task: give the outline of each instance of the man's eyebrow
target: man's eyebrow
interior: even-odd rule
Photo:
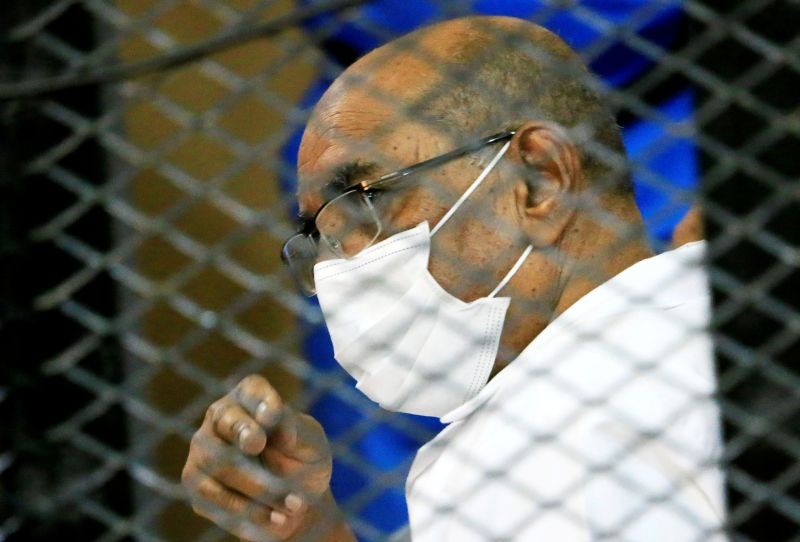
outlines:
[[[342,193],[350,186],[360,179],[375,172],[377,168],[377,164],[370,162],[366,162],[355,160],[340,165],[334,169],[332,177],[323,187],[321,191],[326,200]]]
[[[356,183],[359,179],[374,173],[377,169],[377,164],[372,162],[366,162],[358,160],[354,160],[342,164],[336,167],[333,171],[330,180],[326,182],[320,190],[325,202],[329,201],[337,196],[342,194],[348,187]],[[315,213],[302,212],[298,215],[299,231],[309,231],[313,228],[313,224]]]

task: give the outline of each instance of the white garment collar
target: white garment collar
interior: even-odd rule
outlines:
[[[639,261],[586,294],[556,318],[520,353],[518,357],[496,375],[475,397],[441,417],[443,424],[461,420],[469,416],[490,398],[510,379],[524,378],[526,361],[535,358],[537,350],[565,329],[577,326],[583,329],[599,324],[608,317],[638,307],[655,307],[668,308],[680,305],[701,295],[707,295],[708,288],[705,274],[696,272],[702,268],[706,247],[704,240],[686,244],[676,249]]]

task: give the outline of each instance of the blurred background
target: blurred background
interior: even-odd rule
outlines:
[[[294,231],[294,170],[298,142],[310,109],[333,79],[363,53],[419,26],[470,13],[520,16],[548,27],[577,49],[602,80],[625,136],[641,207],[655,248],[666,249],[676,224],[694,201],[701,203],[706,217],[710,273],[715,296],[714,329],[725,431],[730,530],[736,540],[800,540],[800,296],[798,286],[800,194],[800,1],[578,0],[363,1],[296,0],[4,0],[0,37],[0,540],[199,541],[227,539],[223,533],[191,512],[179,482],[189,440],[209,404],[253,371],[269,377],[290,402],[321,420],[335,448],[333,491],[362,540],[380,540],[407,522],[403,486],[413,453],[442,428],[436,420],[385,413],[361,396],[334,360],[318,307],[296,293],[279,260],[279,245]]]

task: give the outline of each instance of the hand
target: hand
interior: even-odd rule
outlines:
[[[210,406],[201,427],[193,436],[188,458],[181,478],[189,493],[194,511],[245,541],[256,542],[287,539],[301,530],[313,519],[316,523],[324,514],[309,512],[327,492],[331,475],[332,461],[327,439],[320,424],[308,415],[296,413],[283,403],[279,395],[265,378],[252,374],[242,380],[233,391]]]

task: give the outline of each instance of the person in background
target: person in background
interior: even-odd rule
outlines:
[[[688,211],[674,229],[671,246],[677,248],[685,244],[704,240],[705,236],[705,230],[701,208],[699,204],[694,204]]]
[[[651,252],[635,202],[619,128],[596,90],[597,84],[574,52],[555,35],[532,23],[507,17],[473,17],[448,21],[418,30],[369,53],[341,74],[317,104],[306,127],[298,158],[299,233],[287,241],[282,255],[305,294],[318,296],[338,361],[356,380],[358,389],[388,410],[439,417],[448,426],[418,452],[406,484],[410,524],[404,536],[416,541],[536,540],[724,541],[723,479],[719,469],[720,437],[711,344],[705,329],[709,318],[709,292],[702,266],[704,243],[695,242],[656,256]],[[212,405],[194,438],[182,477],[196,511],[244,540],[356,540],[330,492],[331,452],[320,424],[287,406],[267,380],[253,374]]]

